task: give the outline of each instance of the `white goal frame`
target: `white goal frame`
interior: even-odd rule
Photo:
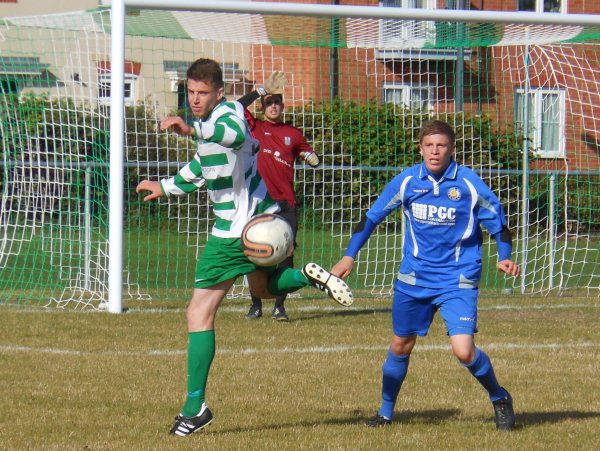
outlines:
[[[123,254],[124,132],[124,73],[125,39],[125,13],[126,7],[141,9],[156,9],[211,12],[250,13],[269,15],[310,16],[377,19],[420,20],[430,20],[453,22],[477,22],[558,25],[569,26],[600,26],[600,15],[551,13],[488,11],[399,8],[386,7],[262,2],[242,1],[189,0],[100,0],[101,6],[111,6],[112,39],[111,44],[111,88],[109,213],[109,273],[108,312],[121,314],[123,294],[122,278],[123,270]]]

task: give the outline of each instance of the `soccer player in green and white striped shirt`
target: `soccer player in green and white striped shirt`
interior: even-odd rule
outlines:
[[[203,186],[207,189],[215,218],[213,228],[196,266],[193,296],[187,308],[188,338],[188,377],[186,401],[170,432],[175,435],[186,436],[209,425],[214,417],[205,402],[205,389],[209,371],[215,352],[215,318],[218,308],[237,277],[247,275],[251,293],[261,298],[270,298],[297,290],[305,286],[312,285],[322,290],[339,303],[348,306],[354,301],[351,291],[344,281],[314,263],[309,263],[301,270],[290,268],[260,268],[248,260],[241,248],[241,232],[248,220],[257,213],[278,211],[278,205],[268,196],[266,188],[257,172],[255,155],[259,144],[250,135],[241,104],[237,102],[227,102],[224,96],[222,71],[215,61],[208,59],[199,59],[190,66],[186,74],[188,99],[195,120],[192,127],[176,116],[163,119],[160,124],[161,130],[171,130],[178,134],[191,137],[197,141],[197,150],[193,159],[174,176],[160,181],[143,180],[137,185],[136,192],[148,191],[143,200],[148,201],[164,197],[185,195]]]

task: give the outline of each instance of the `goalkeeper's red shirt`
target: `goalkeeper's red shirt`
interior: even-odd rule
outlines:
[[[301,152],[313,152],[301,131],[297,128],[291,125],[283,123],[274,123],[256,119],[245,109],[245,113],[252,135],[260,142],[260,150],[258,156],[258,171],[265,183],[270,196],[277,201],[286,201],[296,207],[296,196],[294,188],[294,167],[295,161]]]

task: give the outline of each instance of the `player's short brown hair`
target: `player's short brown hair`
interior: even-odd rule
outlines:
[[[423,124],[420,131],[419,136],[419,143],[422,143],[423,138],[426,136],[433,135],[437,134],[446,135],[450,141],[451,144],[454,145],[456,140],[456,135],[454,129],[447,123],[443,121],[439,120],[432,120]]]
[[[218,63],[212,59],[200,58],[193,62],[188,69],[186,73],[186,78],[207,83],[211,83],[214,88],[217,89],[224,87],[222,70]]]

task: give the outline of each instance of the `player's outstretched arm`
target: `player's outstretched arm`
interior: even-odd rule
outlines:
[[[519,265],[512,261],[510,257],[512,252],[512,235],[509,229],[505,225],[502,230],[494,236],[498,250],[498,261],[496,265],[498,270],[508,275],[515,277],[519,276],[520,272],[520,268]]]
[[[271,94],[283,94],[284,89],[288,81],[284,72],[278,71],[274,71],[262,85],[257,85],[256,89],[236,100],[245,108],[248,108],[252,103],[260,97]]]
[[[299,156],[309,165],[312,167],[316,167],[318,166],[320,162],[319,157],[316,152],[312,151],[313,152],[300,152]]]
[[[160,128],[162,131],[169,130],[169,129],[180,135],[185,136],[194,136],[195,132],[194,128],[185,123],[185,122],[181,117],[177,116],[170,116],[161,120],[160,124]]]
[[[338,263],[333,266],[331,273],[341,278],[347,277],[352,271],[355,258],[362,247],[366,242],[377,225],[364,214],[358,225],[354,231],[351,238],[345,253]]]
[[[345,278],[351,274],[353,267],[354,259],[348,256],[344,256],[341,260],[332,267],[331,273],[341,278]]]
[[[147,202],[162,197],[163,193],[159,182],[157,181],[143,180],[137,185],[136,189],[136,193],[139,193],[143,191],[148,191],[151,192],[142,199]]]
[[[517,278],[520,274],[520,266],[516,263],[509,259],[505,259],[497,262],[496,266],[498,270],[506,274]]]

